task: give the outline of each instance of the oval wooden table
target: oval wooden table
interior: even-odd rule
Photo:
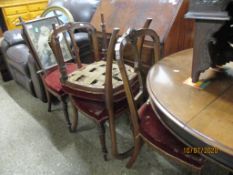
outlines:
[[[151,68],[147,77],[147,87],[150,98],[150,101],[154,109],[165,126],[175,134],[179,138],[189,146],[183,150],[187,153],[200,153],[233,171],[233,64],[228,64],[223,71],[209,70],[203,74],[202,73],[201,79],[206,80],[209,84],[203,89],[198,89],[184,83],[191,76],[192,58],[193,49],[188,49],[169,56],[165,58]]]

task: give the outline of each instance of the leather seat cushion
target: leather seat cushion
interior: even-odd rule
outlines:
[[[58,68],[55,68],[55,69],[49,72],[43,77],[44,79],[45,84],[51,89],[60,94],[63,93],[62,86],[60,82],[60,72]],[[67,74],[71,73],[75,70],[77,69],[77,65],[73,63],[67,63],[66,66]]]
[[[6,53],[8,58],[8,60],[7,60],[11,67],[13,67],[23,74],[28,76],[29,78],[29,71],[27,63],[28,61],[29,53],[30,55],[28,47],[24,44],[17,44],[19,45],[15,45],[9,48]]]
[[[72,98],[74,102],[74,104],[80,111],[84,112],[88,115],[92,117],[96,120],[100,122],[105,120],[108,119],[108,111],[104,102],[98,102],[90,100],[87,100],[80,98],[72,96]],[[126,100],[126,99],[123,100],[119,102],[115,103],[114,104],[114,114],[117,118],[117,115],[124,111],[124,110],[128,108],[128,104]]]
[[[188,147],[179,140],[163,125],[154,112],[150,104],[145,103],[142,106],[139,110],[140,122],[140,131],[142,135],[154,145],[160,149],[160,150],[164,151],[177,158],[189,164],[193,165],[197,167],[201,167],[203,164],[205,159],[201,156],[197,154],[185,154],[184,152],[184,148]]]

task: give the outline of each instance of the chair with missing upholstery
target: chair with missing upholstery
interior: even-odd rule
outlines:
[[[114,46],[119,29],[114,29],[107,51],[107,56],[106,61],[100,59],[98,44],[96,34],[96,29],[88,23],[69,23],[57,28],[55,26],[49,42],[57,60],[61,74],[61,83],[65,92],[69,94],[75,114],[74,120],[72,123],[72,130],[76,129],[78,122],[78,112],[80,112],[95,122],[99,130],[99,137],[105,161],[107,158],[107,150],[105,142],[105,127],[104,125],[105,121],[109,119],[109,115],[114,115],[114,117],[118,116],[128,108],[125,98],[122,81],[119,75],[119,71],[116,64],[111,65],[114,51]],[[77,45],[74,41],[73,33],[77,30],[89,33],[93,54],[93,63],[86,65],[81,63],[79,55],[79,49]],[[62,33],[68,33],[72,42],[72,51],[77,58],[78,68],[77,70],[70,74],[66,70],[66,66],[64,63],[64,55],[62,52],[60,41],[60,37]],[[127,65],[127,69],[132,78],[135,77],[131,67]],[[105,95],[107,92],[111,92],[112,98]],[[105,100],[110,103],[106,106]],[[110,108],[106,107],[110,105]]]
[[[126,34],[119,38],[117,43],[115,47],[116,58],[120,71],[124,85],[125,90],[129,106],[130,112],[130,117],[132,124],[133,133],[135,146],[134,151],[127,165],[128,169],[132,166],[135,161],[140,150],[143,142],[147,143],[157,150],[161,152],[165,155],[185,164],[190,166],[194,169],[200,170],[204,162],[204,158],[198,155],[189,154],[185,154],[183,150],[187,146],[179,140],[162,124],[150,105],[148,101],[141,105],[138,102],[138,100],[145,90],[144,84],[141,84],[139,93],[135,96],[133,92],[133,88],[130,84],[129,78],[124,65],[123,54],[123,50],[128,43],[132,47],[133,55],[135,59],[135,65],[139,65],[135,71],[140,78],[141,76],[140,67],[140,50],[138,51],[136,42],[138,38],[142,38],[146,36],[151,38],[153,42],[155,60],[158,61],[160,49],[159,38],[155,31],[148,29],[140,29],[138,30],[128,30]],[[138,111],[138,106],[141,106]]]

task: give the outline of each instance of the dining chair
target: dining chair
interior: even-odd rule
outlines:
[[[140,90],[136,95],[133,92],[133,88],[130,84],[130,80],[125,68],[123,55],[123,51],[126,45],[130,45],[132,49],[136,67],[135,72],[139,78],[141,77],[141,73],[140,64],[141,58],[140,51],[137,46],[137,39],[145,36],[152,40],[154,53],[154,62],[159,61],[160,46],[160,42],[159,37],[157,33],[151,29],[141,29],[137,30],[131,29],[126,32],[123,36],[118,39],[115,49],[116,58],[120,71],[124,85],[130,112],[130,119],[132,124],[132,128],[135,147],[132,155],[127,164],[128,168],[132,167],[144,142],[147,143],[158,151],[171,158],[175,160],[191,167],[194,169],[200,170],[203,165],[205,160],[202,156],[195,154],[184,154],[184,148],[188,146],[184,144],[169,131],[161,122],[148,101],[144,101],[144,103],[139,103],[139,99],[146,90],[145,85],[140,79]]]
[[[111,138],[112,154],[116,159],[122,159],[129,156],[132,151],[132,149],[122,153],[118,152],[115,123],[115,118],[128,109],[128,105],[126,99],[122,81],[118,67],[113,59],[114,57],[114,47],[119,29],[115,28],[110,38],[109,44],[107,44],[107,36],[104,30],[105,28],[103,14],[101,14],[101,26],[103,30],[102,34],[103,34],[104,43],[101,54],[98,50],[101,50],[101,43],[97,41],[96,29],[90,23],[69,23],[58,28],[53,24],[53,31],[51,35],[49,43],[56,57],[60,69],[62,86],[65,92],[69,94],[75,114],[75,117],[72,123],[72,130],[76,130],[78,123],[78,111],[93,120],[97,125],[99,132],[99,137],[105,161],[107,158],[107,151],[105,141],[105,129],[104,125],[105,121],[109,120],[109,125]],[[81,64],[79,53],[79,48],[76,42],[74,42],[74,36],[73,34],[76,30],[89,33],[91,43],[90,43],[92,50],[93,63],[87,65]],[[59,38],[61,33],[66,33],[70,36],[71,46],[72,48],[70,49],[77,59],[78,67],[79,69],[71,74],[68,73],[65,68],[64,59],[60,45]],[[134,92],[138,91],[139,84],[131,66],[126,65],[128,73],[130,77],[130,83],[134,88]],[[148,28],[152,20],[151,18],[147,18],[143,26],[143,27]],[[139,39],[138,44],[139,48],[142,44]]]
[[[60,79],[63,89],[69,96],[75,113],[71,128],[74,130],[77,128],[78,120],[78,112],[82,113],[96,123],[99,131],[99,138],[104,158],[104,160],[107,160],[107,150],[105,140],[105,122],[109,119],[109,115],[113,115],[112,119],[121,115],[128,107],[123,88],[123,83],[120,76],[118,66],[113,61],[114,47],[119,29],[115,28],[111,36],[106,55],[106,60],[102,60],[100,56],[98,43],[96,34],[96,30],[91,24],[75,22],[76,23],[68,23],[59,27],[53,26],[53,31],[51,35],[49,43],[51,48],[53,51],[58,63],[61,75],[61,79]],[[93,58],[93,63],[86,65],[81,63],[79,55],[79,49],[76,42],[74,42],[74,31],[77,30],[89,33],[92,48]],[[63,33],[67,33],[72,43],[72,53],[77,57],[77,69],[73,72],[70,75],[64,62],[64,56],[60,41]],[[136,74],[132,71],[132,67],[126,65],[128,74],[130,75],[131,85],[137,88]]]
[[[37,73],[39,74],[42,80],[45,90],[48,102],[48,112],[51,112],[52,102],[53,95],[61,102],[66,122],[70,132],[71,130],[71,123],[69,117],[67,103],[67,99],[68,95],[63,91],[60,81],[60,73],[53,53],[48,44],[48,39],[50,34],[52,30],[52,24],[59,25],[59,19],[55,16],[50,17],[46,17],[40,18],[32,21],[24,22],[20,17],[20,22],[23,28],[22,33],[23,37],[25,40],[33,57],[35,60],[38,71]],[[63,36],[62,42],[61,40],[66,56],[66,60],[65,58],[66,63],[67,71],[71,72],[77,68],[77,63],[67,63],[73,59],[73,57],[70,53],[67,46],[67,42]]]

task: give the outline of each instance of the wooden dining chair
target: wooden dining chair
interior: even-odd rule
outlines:
[[[153,43],[154,56],[154,60],[156,63],[159,59],[160,47],[160,42],[159,37],[156,32],[150,29],[140,29],[138,30],[128,30],[123,36],[119,38],[115,47],[116,58],[120,71],[124,85],[130,112],[130,118],[132,125],[133,134],[135,147],[130,159],[127,164],[127,167],[130,168],[135,161],[143,143],[145,142],[157,150],[163,153],[163,154],[180,162],[195,168],[199,170],[203,166],[204,160],[202,156],[191,154],[185,154],[183,149],[187,146],[174,136],[160,121],[158,117],[153,110],[149,102],[147,101],[142,104],[138,102],[140,98],[145,90],[145,85],[140,80],[140,90],[138,94],[134,95],[133,88],[130,84],[129,78],[125,68],[123,55],[125,46],[129,43],[131,45],[135,62],[136,67],[135,72],[141,78],[141,71],[140,67],[141,63],[140,51],[137,46],[137,39],[145,36],[150,37]]]
[[[107,37],[104,31],[105,27],[103,16],[101,13],[101,24],[103,31],[104,45],[102,49],[103,53],[100,53],[101,47],[97,39],[96,29],[90,23],[70,23],[58,28],[54,25],[54,29],[51,35],[49,43],[56,57],[61,73],[61,81],[64,91],[70,95],[71,102],[72,102],[74,111],[76,115],[72,123],[72,130],[76,130],[78,123],[78,111],[93,120],[97,125],[99,129],[99,136],[105,161],[107,158],[107,150],[105,144],[105,129],[104,124],[106,120],[109,120],[110,133],[111,137],[112,154],[115,158],[122,159],[128,156],[132,149],[122,153],[118,152],[116,137],[115,118],[128,109],[128,107],[122,81],[117,64],[113,59],[114,57],[114,48],[119,30],[118,27],[114,29],[110,39],[109,44],[107,44]],[[92,49],[92,53],[93,63],[91,64],[85,65],[80,62],[79,49],[76,42],[74,42],[74,37],[73,35],[74,31],[83,31],[89,33]],[[79,69],[70,74],[66,70],[64,62],[64,58],[58,37],[63,33],[69,34],[71,43],[71,50],[77,60],[78,66]],[[139,84],[131,66],[126,65],[128,74],[130,75],[131,84],[134,88],[135,92],[139,89]],[[148,18],[142,27],[148,28],[152,19]],[[139,39],[138,46],[142,45]]]
[[[99,137],[105,161],[107,159],[107,150],[105,140],[105,129],[104,125],[105,121],[109,120],[109,115],[113,115],[112,119],[118,116],[128,108],[123,86],[118,67],[113,61],[114,47],[119,29],[114,29],[108,46],[105,60],[101,60],[96,33],[96,29],[89,23],[77,23],[69,23],[59,27],[53,25],[54,29],[51,35],[49,43],[53,51],[58,63],[61,76],[60,80],[64,91],[69,94],[75,114],[74,120],[72,123],[72,130],[76,129],[78,122],[78,112],[82,113],[96,123],[99,131]],[[79,49],[76,42],[74,42],[74,30],[89,32],[93,56],[93,63],[86,65],[81,63],[79,55]],[[64,56],[60,41],[60,38],[65,32],[70,38],[72,48],[71,50],[77,59],[78,68],[70,74],[67,70],[66,64],[64,62]],[[133,71],[132,67],[126,65],[128,74],[130,75],[131,85],[137,89],[136,75]],[[105,95],[110,93],[110,95]]]
[[[52,97],[55,96],[62,104],[64,115],[69,129],[71,132],[71,123],[69,117],[67,105],[67,99],[68,95],[63,91],[60,81],[60,73],[54,56],[48,44],[48,39],[52,30],[52,24],[59,25],[59,21],[56,16],[52,16],[54,17],[40,18],[32,21],[24,22],[20,17],[20,21],[23,28],[22,32],[24,40],[26,41],[32,55],[35,60],[38,69],[38,73],[42,80],[45,90],[48,102],[48,111],[51,112],[52,102]],[[71,72],[77,68],[77,63],[67,63],[73,59],[72,55],[69,52],[65,38],[60,41],[63,43],[63,49],[67,51],[65,53],[67,58],[65,59],[67,71]]]

